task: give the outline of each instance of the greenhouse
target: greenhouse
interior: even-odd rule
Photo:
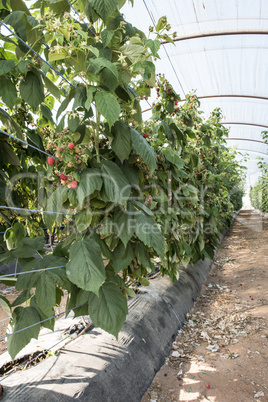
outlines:
[[[72,401],[113,402],[200,401],[223,402],[268,400],[267,364],[268,312],[268,82],[266,78],[268,61],[268,3],[263,1],[219,0],[71,0],[0,0],[0,351],[0,398],[4,401]]]

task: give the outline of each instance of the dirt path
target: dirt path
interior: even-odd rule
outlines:
[[[151,386],[142,399],[142,402],[168,401],[255,402],[268,402],[268,327],[267,323],[268,317],[268,219],[251,210],[242,210],[236,219],[222,243],[222,247],[218,252],[207,282],[203,285],[201,293],[188,317],[185,326],[179,332],[173,345],[171,353],[166,359],[166,363],[155,376]]]

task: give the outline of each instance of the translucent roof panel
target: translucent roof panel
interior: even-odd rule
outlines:
[[[185,98],[185,94],[195,91],[201,102],[201,108],[206,116],[216,107],[221,107],[223,115],[223,121],[230,130],[228,145],[232,146],[236,145],[244,154],[247,150],[253,163],[247,162],[248,174],[256,176],[256,165],[258,156],[263,157],[268,160],[267,145],[262,142],[261,131],[268,130],[268,1],[262,0],[250,1],[246,0],[134,0],[134,8],[127,4],[123,9],[126,19],[139,28],[146,32],[149,25],[157,22],[159,18],[165,15],[171,25],[171,32],[177,31],[175,45],[168,43],[162,45],[159,52],[162,59],[156,62],[157,72],[164,73],[182,99]]]

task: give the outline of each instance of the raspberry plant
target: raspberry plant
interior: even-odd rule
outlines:
[[[11,306],[5,298],[1,298],[1,303],[11,316],[7,342],[12,359],[33,338],[37,337],[43,320],[43,326],[54,329],[54,307],[60,304],[64,289],[68,292],[67,309],[75,308],[75,315],[89,314],[96,325],[117,336],[127,316],[127,298],[135,295],[133,290],[138,283],[148,285],[147,275],[155,269],[155,258],[161,259],[161,274],[168,274],[174,282],[178,277],[178,267],[181,262],[185,266],[204,257],[212,258],[219,234],[230,222],[233,210],[239,208],[237,200],[229,196],[230,191],[235,192],[242,172],[235,160],[235,155],[227,150],[223,137],[228,131],[220,124],[220,113],[217,109],[206,122],[200,114],[198,100],[195,95],[189,95],[184,105],[164,76],[159,76],[160,84],[156,84],[158,98],[154,108],[156,112],[151,120],[143,122],[139,99],[148,98],[155,83],[155,67],[153,62],[158,56],[161,38],[172,41],[167,32],[170,28],[164,16],[156,25],[155,39],[150,39],[126,21],[119,10],[125,1],[109,0],[103,2],[98,0],[76,1],[72,3],[78,14],[74,13],[67,2],[51,0],[33,4],[29,10],[23,1],[5,0],[0,7],[0,20],[18,36],[3,31],[1,38],[3,45],[0,55],[0,95],[2,100],[0,114],[2,125],[0,137],[1,165],[1,205],[39,210],[43,213],[1,211],[1,228],[5,230],[6,250],[0,256],[0,262],[7,263],[15,259],[23,266],[22,271],[37,271],[8,280],[1,278],[4,283],[12,281],[21,293]],[[60,242],[54,249],[45,252],[43,226],[51,233],[56,232]],[[5,131],[47,153],[43,154],[7,136]],[[11,334],[32,324],[37,324],[19,333]]]

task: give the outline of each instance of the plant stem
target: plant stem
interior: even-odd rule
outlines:
[[[96,127],[94,131],[94,142],[96,151],[97,161],[99,163],[100,163],[99,146],[99,131],[100,119],[100,115],[97,109],[96,111],[97,115],[96,120]]]

